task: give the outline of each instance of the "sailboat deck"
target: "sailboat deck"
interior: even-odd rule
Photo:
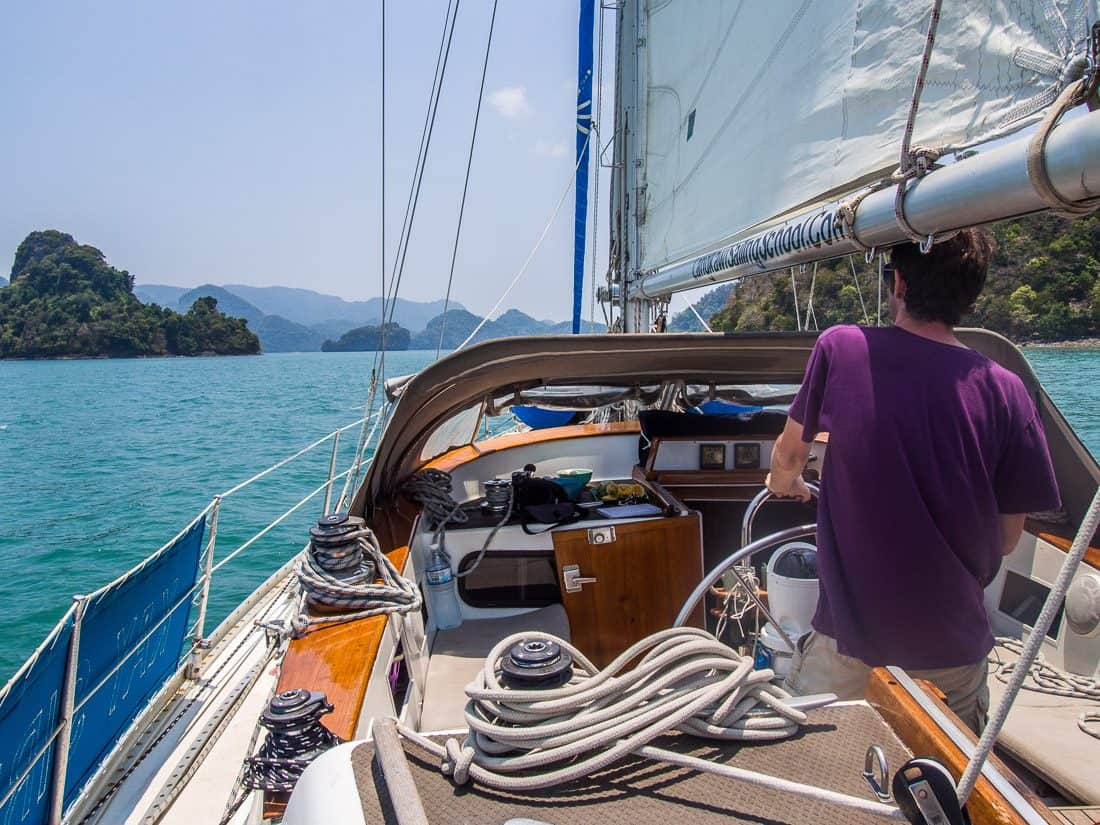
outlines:
[[[881,818],[707,774],[641,759],[628,759],[583,781],[523,794],[501,792],[474,785],[456,788],[433,760],[406,743],[406,757],[429,822],[436,823],[504,822],[514,817],[562,825],[594,822],[666,825],[680,820],[698,823],[879,823]],[[797,738],[765,744],[725,745],[681,735],[669,735],[653,744],[716,762],[810,784],[873,801],[873,795],[861,774],[868,745],[877,744],[884,749],[892,770],[908,759],[910,754],[878,714],[865,703],[853,701],[811,712],[811,722]],[[399,822],[370,742],[354,749],[351,759],[366,822]]]

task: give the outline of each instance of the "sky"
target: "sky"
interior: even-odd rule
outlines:
[[[358,301],[381,291],[380,1],[195,0],[189,3],[61,0],[47,3],[6,3],[0,10],[0,99],[4,126],[0,131],[0,249],[5,277],[19,242],[32,230],[54,228],[102,249],[112,264],[133,274],[138,284],[193,286],[205,283],[297,286]],[[576,0],[500,0],[454,282],[454,298],[479,315],[489,311],[525,261],[573,177],[578,13]],[[444,295],[492,1],[462,0],[401,290],[404,298],[429,301]],[[386,7],[386,79],[385,198],[387,271],[391,268],[411,180],[447,4],[444,0],[390,0]],[[571,191],[524,278],[496,313],[513,306],[539,318],[565,319],[570,315],[574,200]],[[604,136],[611,137],[614,15],[605,11]],[[606,265],[608,168],[602,170],[597,279]]]

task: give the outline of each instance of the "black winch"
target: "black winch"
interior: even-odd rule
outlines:
[[[573,660],[571,654],[562,649],[561,645],[551,640],[533,639],[524,639],[515,644],[501,662],[502,676],[501,680],[504,685],[513,689],[544,689],[558,687],[567,683],[573,675]]]
[[[360,538],[365,524],[362,519],[350,516],[346,511],[323,516],[310,530],[311,542],[311,552],[318,566],[331,575],[340,578],[362,577],[368,579],[373,579],[376,571],[370,559],[364,557]]]
[[[257,755],[248,759],[242,783],[249,788],[284,793],[291,791],[307,765],[320,754],[343,741],[322,725],[319,719],[334,710],[325,694],[299,688],[279,693],[270,700],[259,723],[269,732]]]

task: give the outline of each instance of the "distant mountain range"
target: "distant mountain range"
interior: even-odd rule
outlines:
[[[351,330],[380,324],[382,299],[352,302],[306,289],[236,285],[220,286],[209,284],[194,288],[149,284],[135,285],[134,294],[144,303],[154,303],[184,312],[200,297],[216,297],[219,310],[232,317],[244,318],[259,338],[265,352],[318,351],[326,341],[335,342]],[[420,302],[398,299],[393,312],[394,323],[411,332],[409,349],[436,349],[443,328],[443,350],[460,346],[483,319],[452,300],[444,328],[442,311],[445,301]],[[571,331],[570,323],[539,320],[513,309],[484,325],[474,340],[542,334],[565,334]],[[585,322],[583,332],[602,332],[606,327]]]
[[[439,344],[441,327],[443,332],[442,349],[453,349],[461,345],[484,319],[464,309],[450,309],[446,315],[446,325],[443,324],[443,314],[431,319],[424,330],[413,334],[409,349],[436,349]],[[571,333],[571,322],[540,321],[516,309],[510,309],[497,318],[486,323],[472,340],[478,342],[491,339],[531,335],[566,334]],[[585,321],[582,325],[582,331],[587,333],[602,332],[607,328]]]
[[[0,277],[0,287],[5,286],[8,284],[8,280],[6,278]]]

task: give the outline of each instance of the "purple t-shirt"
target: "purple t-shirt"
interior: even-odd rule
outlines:
[[[982,660],[994,643],[983,603],[983,588],[993,580],[1002,561],[999,515],[1058,509],[1059,494],[1036,406],[1018,377],[975,351],[936,342],[896,328],[868,328],[846,325],[822,332],[812,352],[801,388],[790,409],[790,417],[803,425],[806,442],[822,431],[830,434],[818,512],[818,559],[821,593],[813,628],[837,639],[839,651],[873,666],[890,664],[915,669],[963,666]]]

